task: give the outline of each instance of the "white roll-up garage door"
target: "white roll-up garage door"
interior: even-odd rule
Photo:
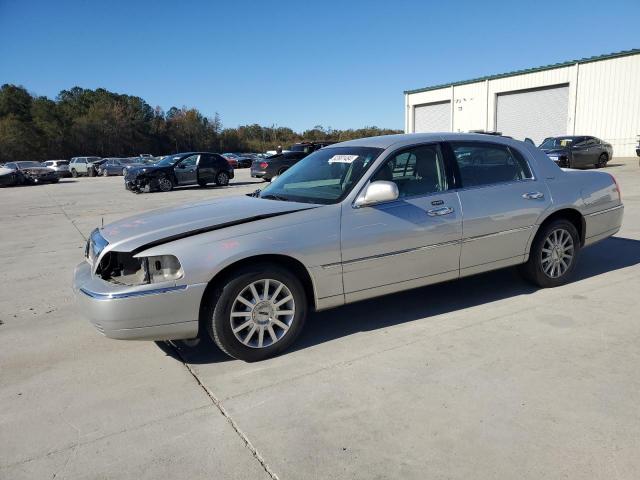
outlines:
[[[567,128],[569,86],[564,84],[559,86],[498,94],[497,99],[497,131],[519,140],[530,138],[538,145],[547,137],[565,135]]]
[[[416,106],[414,112],[414,133],[437,132],[446,132],[451,131],[451,105],[450,101],[441,102],[421,105]]]

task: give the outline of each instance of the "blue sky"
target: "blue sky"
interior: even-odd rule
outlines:
[[[319,124],[336,128],[356,128],[368,125],[403,129],[403,90],[639,47],[640,0],[507,2],[353,1],[296,2],[282,1],[130,1],[0,0],[0,83],[21,84],[33,93],[53,97],[62,89],[73,87],[98,88],[141,96],[154,107],[193,106],[210,116],[219,111],[225,126],[253,123],[291,127],[300,130]]]

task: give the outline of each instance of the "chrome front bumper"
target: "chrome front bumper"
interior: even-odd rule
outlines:
[[[146,285],[133,287],[113,284],[91,275],[91,266],[86,262],[81,262],[74,271],[73,288],[80,312],[102,333],[109,338],[137,340],[165,340],[195,338],[198,333],[198,322],[201,299],[207,284],[158,286]]]

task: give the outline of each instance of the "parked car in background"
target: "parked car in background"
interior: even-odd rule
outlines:
[[[272,178],[283,173],[292,166],[305,157],[310,153],[303,151],[288,151],[283,153],[274,155],[263,159],[257,159],[252,162],[251,169],[251,177],[257,178],[261,178],[266,181],[271,181]]]
[[[596,137],[588,136],[562,136],[546,138],[538,147],[544,152],[557,164],[562,167],[571,168],[580,168],[593,167],[600,168],[605,167],[607,163],[613,156],[613,150],[611,144],[604,142]]]
[[[332,308],[365,299],[516,265],[527,280],[541,288],[561,286],[571,279],[582,249],[616,233],[621,226],[624,209],[615,177],[602,171],[582,172],[561,169],[534,145],[501,137],[449,133],[378,136],[345,142],[313,152],[255,195],[221,198],[142,214],[93,230],[85,248],[86,259],[75,268],[74,289],[80,311],[108,338],[155,340],[186,339],[208,334],[223,351],[239,360],[256,361],[278,354],[293,343],[302,330],[308,311]]]
[[[23,174],[18,169],[5,167],[6,166],[0,166],[0,186],[6,187],[7,186],[14,186],[21,185],[25,182],[25,178]]]
[[[104,162],[98,168],[98,174],[102,176],[121,175],[125,175],[126,169],[143,165],[143,159],[137,157],[135,158],[106,158]]]
[[[332,141],[317,141],[311,142],[305,141],[307,142],[301,142],[294,144],[289,147],[288,151],[299,152],[304,152],[308,154],[318,149],[337,143]]]
[[[42,162],[43,166],[50,168],[56,172],[60,178],[69,177],[72,175],[69,169],[69,160],[49,160]]]
[[[20,161],[16,162],[10,162],[5,164],[5,168],[19,171],[23,178],[22,183],[28,184],[49,183],[56,183],[59,181],[59,177],[53,169],[42,166],[41,162],[31,161]]]
[[[84,175],[85,176],[93,176],[97,175],[96,163],[101,163],[103,159],[100,157],[95,157],[87,156],[85,157],[73,157],[69,164],[69,168],[72,176],[76,177]]]
[[[218,154],[206,152],[187,152],[173,155],[166,157],[161,161],[153,164],[129,168],[126,169],[125,178],[125,188],[137,193],[158,190],[165,192],[172,190],[175,186],[198,185],[205,187],[209,182],[221,186],[226,186],[234,176],[234,172],[225,158]]]

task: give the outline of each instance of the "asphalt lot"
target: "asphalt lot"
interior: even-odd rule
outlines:
[[[536,479],[546,478],[631,479],[640,478],[640,301],[640,172],[637,159],[616,159],[607,170],[618,177],[626,207],[624,227],[617,236],[583,251],[574,282],[556,289],[534,290],[509,269],[376,299],[312,315],[295,348],[279,358],[252,364],[229,360],[208,341],[194,346],[106,340],[75,311],[70,285],[73,267],[82,260],[84,238],[96,225],[149,209],[214,196],[246,193],[259,187],[241,170],[229,188],[186,188],[167,193],[135,195],[123,189],[121,177],[68,179],[54,185],[0,189],[0,479],[86,478],[285,479],[363,478]]]

